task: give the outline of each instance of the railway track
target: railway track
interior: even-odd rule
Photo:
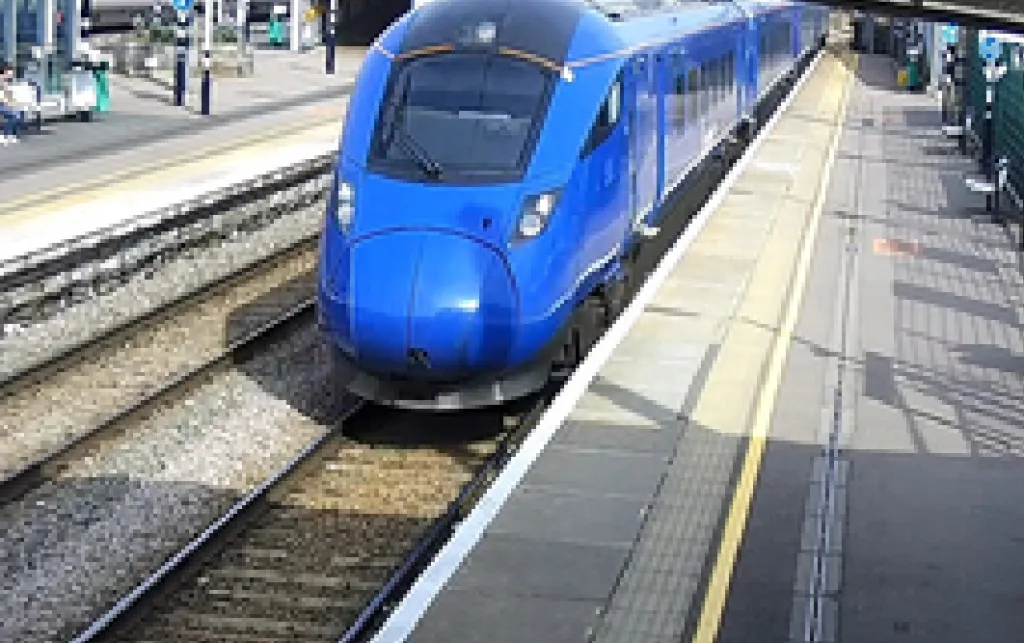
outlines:
[[[160,307],[133,323],[125,323],[12,377],[0,389],[0,434],[4,445],[0,453],[0,502],[10,502],[46,479],[48,469],[74,451],[90,450],[105,432],[150,405],[182,383],[216,367],[297,316],[311,311],[317,237],[310,237],[289,246],[266,261],[250,265],[187,296]]]
[[[349,418],[339,432],[312,443],[304,453],[168,560],[163,568],[135,587],[75,638],[73,642],[240,641],[364,641],[446,540],[456,520],[466,515],[539,416],[559,382],[553,381],[548,392],[521,402],[505,416],[486,411],[455,414],[422,414],[377,409],[364,410]],[[660,236],[636,261],[636,278],[627,294],[630,298],[720,179],[725,167],[713,163],[692,182],[689,193],[679,199]]]
[[[0,579],[0,611],[11,617],[0,620],[0,640],[17,640],[26,643],[69,639],[122,593],[160,564],[190,538],[302,449],[305,444],[329,432],[353,401],[324,389],[324,366],[305,286],[284,296],[299,302],[280,309],[264,298],[250,299],[238,340],[200,358],[200,362],[124,405],[70,445],[65,445],[7,480],[7,502],[0,504]],[[212,332],[211,346],[223,340],[219,332]]]
[[[547,397],[543,394],[505,408],[503,413],[483,411],[453,416],[432,416],[377,408],[363,409],[345,423],[342,431],[315,441],[304,453],[218,521],[88,628],[74,641],[197,641],[354,641],[369,631],[444,541],[456,521],[465,515],[536,421]]]
[[[471,419],[433,418],[425,428],[423,418],[400,412],[371,409],[347,422],[356,428],[326,438],[310,448],[310,455],[290,467],[265,492],[249,499],[241,516],[197,546],[192,557],[184,557],[160,579],[151,579],[137,589],[136,600],[127,599],[75,640],[176,641],[338,640],[347,631],[361,631],[414,574],[425,555],[440,543],[454,519],[465,511],[530,424],[531,413],[522,411],[512,429],[493,413],[482,413]]]
[[[39,416],[59,428],[33,447],[39,458],[24,467],[11,452],[0,452],[0,473],[16,470],[1,487],[0,522],[15,526],[7,537],[29,550],[48,536],[47,526],[18,526],[34,505],[63,503],[64,511],[92,491],[62,494],[58,486],[70,480],[75,488],[92,474],[84,460],[143,447],[160,429],[152,419],[160,414],[177,415],[176,425],[196,425],[167,452],[179,460],[161,480],[175,482],[143,502],[112,504],[104,525],[115,539],[93,526],[63,539],[62,552],[83,549],[78,561],[62,563],[79,595],[27,610],[15,628],[0,624],[0,639],[14,632],[16,641],[67,640],[79,632],[77,641],[191,641],[364,640],[446,539],[454,523],[469,510],[543,409],[548,392],[501,413],[427,415],[362,407],[348,399],[339,410],[308,392],[296,396],[291,380],[304,378],[303,387],[323,386],[320,364],[310,362],[315,342],[310,316],[315,249],[311,243],[290,249],[291,258],[251,268],[247,273],[263,277],[233,278],[209,290],[201,300],[179,301],[129,328],[120,329],[69,358],[61,358],[0,390],[0,421]],[[711,162],[683,190],[658,238],[637,261],[634,287],[640,284],[720,179],[725,166]],[[214,463],[202,450],[211,443],[193,436],[243,410],[253,413],[249,426],[222,439],[223,452],[269,450],[276,462],[261,473],[221,472],[242,467],[229,459]],[[286,326],[305,338],[299,354],[265,355],[260,366],[241,367],[231,362]],[[80,587],[96,550],[111,560],[122,559],[124,569]],[[183,518],[142,516],[142,529],[117,531],[117,521],[146,512],[170,512],[174,502],[188,504]],[[234,406],[204,417],[233,373],[248,385],[236,386]],[[104,376],[107,367],[124,359],[123,352],[172,360],[134,363],[122,375]],[[71,419],[48,414],[85,400],[92,406]],[[41,628],[25,624],[41,614],[58,621]],[[40,594],[29,581],[17,590],[34,599]],[[4,592],[17,603],[19,594],[8,590],[9,571],[3,568]],[[96,539],[104,537],[125,547],[114,551]],[[52,559],[37,574],[42,577],[58,568]],[[218,484],[181,484],[206,476]],[[49,483],[57,492],[34,493]],[[190,351],[180,358],[169,346]],[[71,390],[52,401],[48,394]],[[266,396],[251,397],[258,387]]]

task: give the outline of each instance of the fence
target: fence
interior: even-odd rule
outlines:
[[[1015,198],[1017,207],[1024,206],[1024,67],[1022,59],[1024,52],[1019,44],[1003,43],[1000,62],[1007,66],[1007,72],[995,86],[993,117],[994,132],[993,143],[994,159],[1006,158],[1008,162],[1008,175],[1009,189]],[[986,88],[985,65],[980,53],[979,32],[975,29],[967,29],[965,35],[965,52],[967,60],[966,105],[972,116],[971,127],[977,140],[981,141],[984,134],[984,116],[986,108]]]

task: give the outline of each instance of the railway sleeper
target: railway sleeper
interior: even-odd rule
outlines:
[[[343,586],[329,589],[318,588],[317,592],[283,592],[277,587],[256,587],[191,590],[182,593],[170,608],[171,612],[194,614],[243,616],[252,613],[275,618],[296,619],[306,622],[320,622],[329,612],[334,614],[358,612],[365,604],[364,595],[354,596],[352,590]],[[376,584],[362,592],[366,594],[372,593],[380,584]]]
[[[170,613],[158,626],[139,633],[139,637],[131,636],[120,639],[125,642],[148,638],[148,634],[160,634],[152,638],[162,641],[188,641],[192,643],[216,642],[224,641],[226,636],[238,636],[247,641],[254,640],[254,636],[261,636],[270,640],[332,640],[340,634],[337,627],[325,625],[309,625],[265,616],[239,617]]]
[[[343,573],[375,573],[381,569],[388,570],[398,563],[398,559],[393,559],[387,556],[387,551],[380,554],[369,554],[361,557],[349,556],[338,556],[329,551],[307,551],[295,548],[287,549],[283,547],[255,550],[248,547],[239,547],[225,553],[219,564],[237,568],[242,568],[257,571],[273,571],[275,567],[287,563],[289,570],[333,570]]]

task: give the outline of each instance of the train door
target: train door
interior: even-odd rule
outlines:
[[[633,59],[631,65],[632,89],[632,103],[629,110],[630,138],[630,160],[631,210],[634,229],[640,229],[652,210],[657,198],[658,166],[659,148],[657,139],[658,129],[658,105],[654,67],[651,57],[647,55],[640,55]]]

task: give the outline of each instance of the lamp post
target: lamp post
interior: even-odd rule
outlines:
[[[214,0],[204,0],[204,46],[202,63],[203,65],[203,72],[201,90],[201,115],[210,115],[211,91],[211,49],[213,34],[213,4]]]
[[[335,33],[337,18],[337,0],[330,0],[327,24],[326,55],[326,73],[330,75],[335,74],[336,64],[336,37]]]
[[[190,6],[191,2],[176,0],[175,5],[177,12],[177,24],[175,32],[176,47],[174,104],[179,107],[184,105],[187,81],[187,74],[189,43],[189,27],[190,11],[181,7]]]

